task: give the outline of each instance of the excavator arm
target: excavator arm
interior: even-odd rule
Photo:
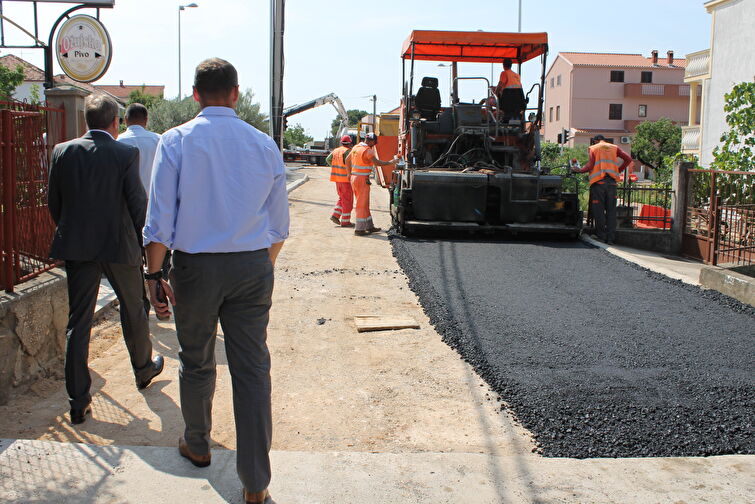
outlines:
[[[332,93],[301,104],[294,105],[283,110],[283,118],[286,119],[289,117],[323,105],[330,104],[335,108],[341,120],[341,126],[339,127],[338,136],[340,136],[345,132],[348,127],[348,114],[343,104],[338,96]]]

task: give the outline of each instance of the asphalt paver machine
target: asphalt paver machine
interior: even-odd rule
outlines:
[[[564,177],[546,173],[540,166],[540,130],[543,119],[544,87],[548,41],[546,33],[505,33],[438,31],[413,31],[404,43],[401,54],[403,91],[399,122],[399,153],[403,160],[394,170],[390,179],[392,221],[398,233],[409,234],[419,229],[502,230],[512,232],[540,232],[579,235],[582,219],[576,190],[567,193]],[[510,58],[521,74],[522,63],[539,59],[542,67],[539,81],[528,89],[507,88],[497,97],[494,91],[495,83],[480,75],[458,76],[458,63],[500,63],[506,58]],[[451,97],[447,106],[442,107],[437,78],[415,76],[415,61],[451,63]],[[466,87],[479,86],[480,102],[465,103],[459,99],[459,82]],[[489,65],[474,65],[486,73]]]

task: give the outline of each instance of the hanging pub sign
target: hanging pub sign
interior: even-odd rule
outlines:
[[[58,32],[55,47],[57,60],[65,74],[75,81],[85,83],[95,81],[101,77],[107,70],[111,61],[112,51],[111,41],[108,33],[104,26],[96,18],[86,15],[76,15],[65,21]]]

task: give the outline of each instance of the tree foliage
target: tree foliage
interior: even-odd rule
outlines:
[[[573,147],[564,147],[562,152],[559,144],[548,142],[544,142],[541,148],[541,166],[550,169],[554,173],[560,173],[564,169],[568,169],[569,160],[576,158],[583,166],[589,159],[588,149],[586,144],[579,144]]]
[[[133,90],[129,95],[127,105],[130,105],[134,103],[139,103],[143,105],[148,109],[152,108],[155,105],[164,99],[162,93],[158,96],[148,94],[144,92],[145,88],[145,85],[142,85],[141,89]]]
[[[365,111],[357,109],[351,109],[346,111],[348,116],[349,127],[356,127],[361,119],[369,113]],[[334,137],[337,134],[341,124],[341,117],[337,116],[331,123],[331,133]]]
[[[575,175],[571,173],[569,163],[571,159],[577,159],[582,167],[589,161],[588,145],[584,144],[578,144],[573,147],[564,147],[562,152],[560,145],[556,143],[546,142],[541,145],[541,167],[546,170],[555,175],[560,175],[566,177],[563,184],[563,190],[573,192],[577,186],[579,187],[578,196],[580,202],[580,206],[584,211],[587,207],[587,203],[589,191],[589,184],[579,175]]]
[[[176,99],[159,101],[149,108],[149,116],[148,129],[160,133],[193,119],[200,112],[200,105],[191,97],[187,97],[181,100]],[[254,93],[249,89],[240,94],[236,109],[238,116],[243,120],[263,132],[267,132],[267,118],[260,110],[260,104],[253,101]]]
[[[305,143],[312,141],[313,137],[307,135],[303,127],[298,123],[294,125],[287,127],[283,137],[284,148],[303,147]]]
[[[254,93],[250,88],[241,93],[236,108],[237,115],[243,120],[261,131],[268,133],[268,117],[260,111],[261,106],[259,102],[254,102]]]
[[[37,105],[41,104],[41,95],[40,86],[36,84],[31,84],[29,91],[30,97],[30,101],[33,105]]]
[[[731,92],[726,94],[724,109],[729,130],[720,137],[722,144],[714,148],[711,168],[720,170],[737,171],[755,171],[755,82],[745,82],[735,85]]]
[[[194,118],[200,110],[199,104],[191,97],[187,97],[181,100],[177,99],[159,101],[148,110],[148,129],[158,133],[163,133],[169,129],[184,123]]]
[[[681,127],[676,125],[669,118],[663,118],[657,121],[646,121],[639,124],[636,129],[636,134],[632,143],[632,156],[654,169],[656,182],[665,183],[670,182],[673,171],[673,162],[681,150]]]
[[[25,76],[23,66],[17,65],[15,69],[11,69],[0,64],[0,100],[12,100],[15,89],[24,81]]]

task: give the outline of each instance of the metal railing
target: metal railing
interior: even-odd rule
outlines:
[[[671,230],[672,224],[671,204],[673,191],[669,185],[660,187],[640,184],[633,184],[625,183],[617,187],[617,227],[622,228]],[[591,228],[594,224],[591,205],[588,205],[587,226]]]
[[[683,253],[688,256],[700,259],[711,265],[748,265],[755,264],[755,172],[707,170],[701,169],[688,170],[688,185],[687,204],[683,234]]]
[[[671,230],[672,221],[671,212],[672,190],[670,186],[657,187],[646,185],[622,185],[617,188],[617,205],[632,209],[630,214],[631,228],[649,228],[667,230]]]
[[[0,102],[0,167],[2,174],[0,178],[1,214],[0,249],[2,253],[2,265],[0,281],[6,292],[13,292],[14,286],[56,266],[57,262],[49,258],[49,250],[54,230],[54,226],[47,207],[47,184],[52,147],[65,137],[64,110],[15,102]]]

